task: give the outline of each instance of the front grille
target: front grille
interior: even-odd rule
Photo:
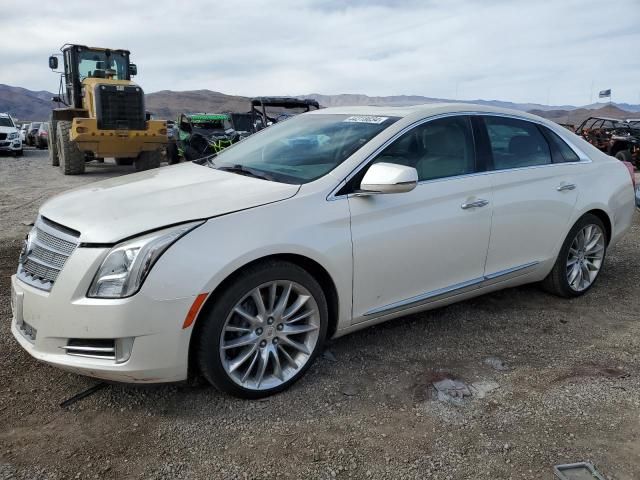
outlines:
[[[0,140],[5,140],[7,137],[7,133],[0,133]]]
[[[62,347],[67,355],[77,356],[91,358],[95,358],[112,360],[116,360],[116,349],[115,340],[111,339],[69,339],[69,340],[66,346]]]
[[[18,278],[31,285],[44,290],[50,290],[55,282],[67,259],[73,253],[79,242],[79,233],[49,221],[42,217],[38,217],[34,227],[29,234],[26,240],[21,253],[18,271]]]
[[[146,119],[144,103],[144,94],[141,88],[136,86],[108,85],[97,85],[95,91],[97,114],[98,129],[117,130],[121,129],[128,130],[145,130],[146,124]]]

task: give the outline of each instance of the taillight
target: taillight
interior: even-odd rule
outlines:
[[[622,162],[625,166],[629,172],[632,182],[634,188],[634,190],[636,186],[635,171],[633,164],[627,161],[622,161]]]

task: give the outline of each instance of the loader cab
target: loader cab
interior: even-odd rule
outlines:
[[[137,74],[137,66],[131,63],[129,58],[130,52],[126,50],[116,50],[97,48],[91,48],[84,46],[67,44],[61,48],[64,65],[65,103],[74,108],[82,108],[82,81],[87,78],[98,78],[129,81],[133,75]],[[55,70],[58,66],[58,56],[50,56],[49,61],[49,67]]]

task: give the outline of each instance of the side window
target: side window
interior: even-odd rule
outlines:
[[[559,153],[561,158],[560,157],[559,161],[564,162],[579,162],[580,160],[579,156],[575,152],[561,137],[550,129],[545,127],[540,127],[544,129],[545,135],[550,141],[553,145],[555,147],[556,153]]]
[[[536,125],[527,121],[502,117],[485,116],[484,119],[488,134],[493,158],[493,165],[495,170],[500,170],[550,164],[552,160],[550,149],[546,140]]]
[[[404,165],[416,168],[418,175],[419,181],[429,180],[473,173],[475,168],[474,143],[468,116],[442,118],[427,122],[406,133],[390,145],[375,159],[374,163],[384,162]]]

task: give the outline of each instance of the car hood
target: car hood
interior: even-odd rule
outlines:
[[[17,132],[18,130],[18,129],[14,127],[0,126],[0,133],[10,133]]]
[[[91,184],[62,194],[51,199],[41,207],[40,214],[56,223],[80,232],[80,241],[86,243],[114,243],[137,234],[177,223],[218,216],[290,198],[298,192],[299,186],[268,181],[217,170],[193,163],[187,163],[123,176]]]

